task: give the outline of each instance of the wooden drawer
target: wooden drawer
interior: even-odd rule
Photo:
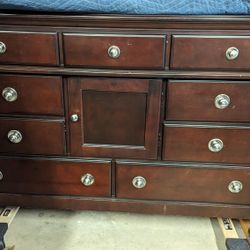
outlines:
[[[2,178],[0,182],[0,192],[13,193],[47,194],[72,195],[95,196],[110,196],[111,185],[110,175],[111,177],[110,161],[94,160],[93,161],[89,160],[60,160],[34,160],[22,158],[23,159],[12,159],[0,158],[0,170]]]
[[[5,153],[35,154],[48,155],[61,155],[65,153],[65,146],[64,123],[64,119],[53,120],[31,119],[14,119],[0,118],[0,152]]]
[[[225,203],[242,204],[250,204],[250,198],[249,194],[250,190],[250,184],[249,180],[250,172],[250,167],[232,167],[206,166],[179,165],[161,164],[159,165],[147,163],[142,164],[134,163],[118,162],[116,179],[117,197],[120,198],[129,198],[140,199],[185,201],[208,202]]]
[[[240,82],[218,81],[169,81],[168,85],[167,98],[166,119],[171,120],[175,120],[220,121],[243,121],[250,121],[250,82]]]
[[[191,125],[182,125],[167,123],[164,128],[163,151],[163,160],[184,161],[216,162],[235,163],[243,163],[250,164],[250,156],[249,152],[250,146],[250,127],[238,126],[211,126],[193,124]]]
[[[165,36],[147,36],[139,35],[135,36],[125,35],[106,35],[64,34],[63,38],[64,42],[65,64],[69,66],[101,67],[105,68],[109,67],[128,68],[145,68],[160,69],[164,68],[165,48]]]
[[[171,66],[172,69],[226,69],[245,70],[250,69],[250,36],[216,36],[210,35],[206,36],[200,35],[175,35],[172,37]]]
[[[57,37],[56,33],[52,33],[38,32],[40,33],[32,32],[14,32],[10,31],[6,32],[1,31],[0,34],[0,64],[18,64],[41,65],[58,65],[58,50]]]
[[[5,75],[0,75],[0,89],[1,93],[0,104],[0,113],[23,114],[32,114],[63,115],[62,81],[60,77],[27,76]]]

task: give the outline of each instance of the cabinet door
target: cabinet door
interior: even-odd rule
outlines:
[[[71,154],[77,156],[116,157],[142,158],[149,159],[157,159],[157,154],[158,136],[160,113],[161,92],[162,84],[161,80],[139,79],[95,78],[68,78],[69,107],[69,120],[70,144]],[[71,117],[75,114],[78,116]]]

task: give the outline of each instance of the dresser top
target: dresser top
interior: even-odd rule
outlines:
[[[47,26],[83,27],[115,28],[118,27],[130,28],[157,29],[161,28],[164,29],[210,29],[250,29],[250,16],[246,15],[111,15],[107,14],[97,15],[95,14],[81,15],[49,13],[41,13],[7,12],[2,12],[0,15],[0,24],[3,25]]]

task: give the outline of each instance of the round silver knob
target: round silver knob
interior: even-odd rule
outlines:
[[[242,182],[238,181],[239,180],[233,180],[235,181],[231,181],[228,186],[229,191],[233,193],[238,193],[242,191],[243,187],[243,186]]]
[[[6,43],[4,43],[0,41],[0,54],[4,54],[6,52],[7,48],[5,44]]]
[[[72,114],[71,117],[71,121],[73,122],[77,122],[79,120],[79,116],[76,114]]]
[[[7,133],[9,134],[7,135],[9,140],[11,143],[15,143],[16,144],[21,142],[22,140],[22,136],[21,132],[20,132],[17,130],[11,130]]]
[[[2,94],[3,98],[7,101],[9,102],[13,102],[17,100],[18,95],[16,90],[15,89],[10,87],[7,87],[3,89]]]
[[[215,138],[211,140],[210,140],[208,144],[208,147],[211,152],[218,152],[222,150],[224,146],[223,141],[221,139]]]
[[[229,60],[235,60],[239,55],[239,49],[235,47],[231,47],[227,49],[226,52],[226,58]]]
[[[227,108],[230,104],[230,97],[228,95],[224,94],[220,94],[216,96],[214,101],[215,107],[219,109],[223,109]]]
[[[118,58],[119,57],[121,52],[120,53],[120,48],[117,46],[113,45],[109,47],[108,52],[109,57],[113,58],[114,59]]]
[[[83,185],[87,186],[91,186],[94,182],[95,180],[93,176],[94,175],[92,175],[88,173],[86,174],[81,177],[81,181]]]
[[[146,185],[146,179],[144,177],[140,176],[137,176],[133,178],[132,183],[134,187],[140,189],[145,187]]]
[[[0,181],[3,180],[3,176],[4,177],[2,172],[0,170]]]

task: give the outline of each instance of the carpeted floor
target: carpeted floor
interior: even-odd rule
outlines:
[[[152,250],[213,250],[217,250],[215,236],[209,218],[149,215],[123,213],[101,212],[90,212],[88,211],[80,212],[45,210],[20,210],[10,227],[5,239],[7,246],[15,246],[15,250],[107,250]]]

